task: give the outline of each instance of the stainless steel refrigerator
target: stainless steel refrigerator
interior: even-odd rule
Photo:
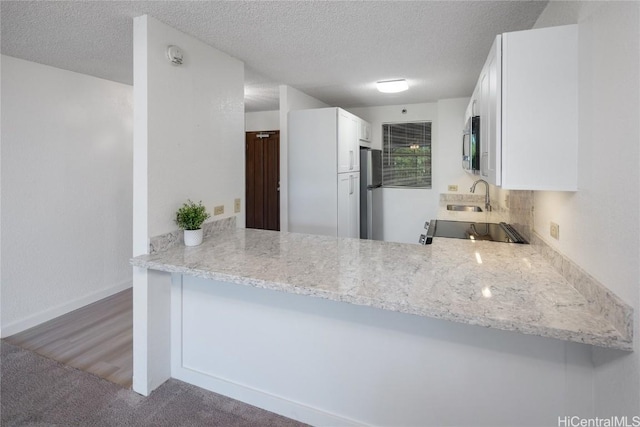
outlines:
[[[382,150],[372,149],[364,147],[360,147],[360,239],[370,239],[374,238],[374,231],[380,216],[381,212],[374,212],[379,205],[375,200],[380,194],[380,188],[382,185]]]

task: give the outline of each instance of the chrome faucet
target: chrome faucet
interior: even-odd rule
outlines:
[[[485,204],[485,210],[488,212],[492,210],[491,208],[490,201],[489,189],[489,185],[485,180],[481,179],[476,181],[475,181],[469,190],[473,193],[475,193],[475,189],[477,184],[480,183],[484,183],[486,187]]]

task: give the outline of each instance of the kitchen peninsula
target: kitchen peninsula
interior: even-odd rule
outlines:
[[[135,258],[132,262],[135,266],[242,285],[316,297],[416,315],[430,317],[613,348],[630,349],[630,343],[603,318],[597,317],[587,309],[586,299],[574,289],[530,246],[452,239],[437,239],[430,247],[375,241],[248,229],[217,233],[201,246],[193,248],[178,245],[164,252]]]
[[[434,410],[446,396],[437,391],[466,388],[471,396],[480,385],[506,398],[526,399],[528,387],[558,387],[543,404],[558,411],[579,410],[560,398],[566,393],[582,393],[573,373],[588,359],[588,347],[568,341],[629,351],[633,340],[588,307],[588,303],[532,246],[441,238],[426,246],[248,229],[216,231],[199,247],[176,246],[132,259],[133,266],[172,273],[171,318],[171,376],[312,424],[383,424],[400,420],[402,424],[422,424],[428,416],[434,423],[443,422]],[[496,422],[500,426],[500,419],[484,413],[490,408],[477,407],[467,415]],[[455,383],[464,379],[451,372],[463,372],[476,377],[473,386]],[[508,374],[511,369],[524,389],[510,390]],[[523,357],[536,366],[516,369]],[[392,402],[396,392],[405,396],[403,402]],[[487,327],[479,328],[434,319]],[[424,398],[434,401],[423,409]],[[533,412],[532,419],[541,414],[549,411]],[[482,380],[491,378],[491,387]],[[516,404],[512,411],[524,410]]]

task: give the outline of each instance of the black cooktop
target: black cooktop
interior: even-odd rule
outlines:
[[[420,243],[425,244],[431,244],[433,237],[440,237],[464,239],[494,241],[498,242],[527,244],[528,242],[510,225],[503,222],[499,223],[480,223],[459,221],[439,220],[431,220],[425,226],[427,229],[427,234],[420,237]]]

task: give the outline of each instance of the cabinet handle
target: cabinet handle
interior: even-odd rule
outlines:
[[[351,174],[349,177],[349,194],[353,194],[354,190],[353,180],[353,176]]]
[[[475,108],[477,100],[474,99],[472,103],[472,107],[471,114],[473,116],[477,115],[475,113]]]
[[[350,157],[349,164],[349,170],[353,170],[354,164],[354,154],[353,150],[350,150],[349,153]]]

